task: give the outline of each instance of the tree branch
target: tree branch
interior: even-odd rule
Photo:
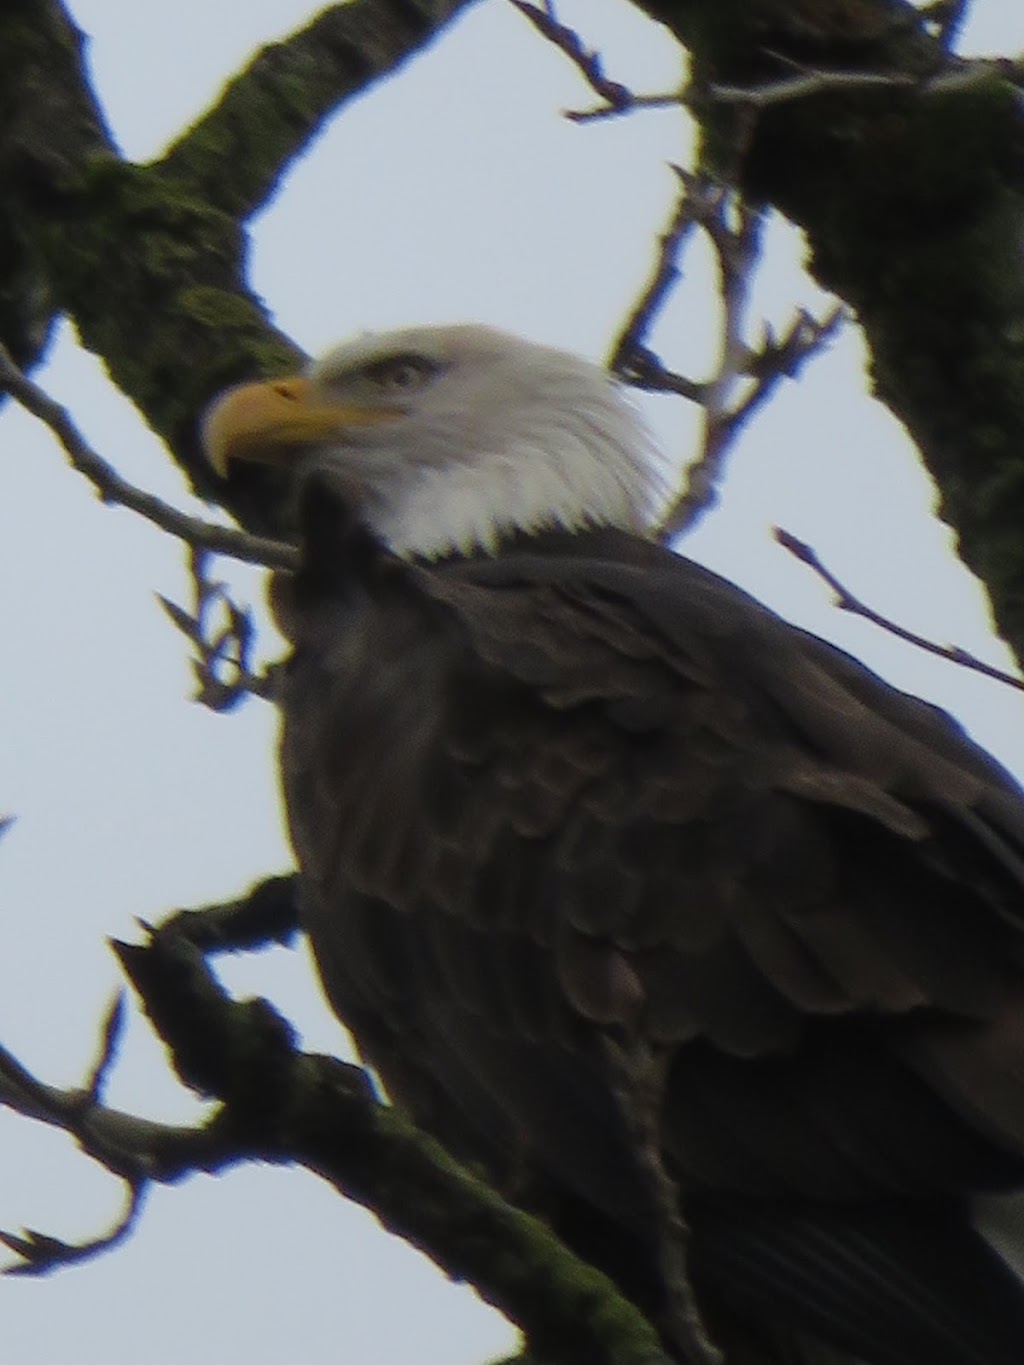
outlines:
[[[3,1238],[25,1261],[24,1273],[39,1273],[104,1250],[127,1236],[149,1183],[172,1181],[254,1160],[305,1166],[378,1216],[383,1225],[426,1253],[452,1278],[465,1279],[521,1328],[539,1357],[584,1365],[670,1365],[653,1327],[609,1280],[569,1252],[543,1223],[506,1203],[494,1189],[461,1166],[395,1109],[377,1099],[370,1077],[358,1067],[298,1050],[292,1028],[265,1000],[233,1001],[213,974],[199,945],[218,950],[289,931],[294,921],[294,880],[274,877],[231,905],[179,913],[151,932],[145,945],[115,944],[122,963],[185,1085],[218,1103],[210,1120],[196,1128],[176,1128],[106,1109],[98,1101],[98,1084],[65,1093],[43,1085],[0,1049],[0,1102],[73,1133],[87,1153],[130,1184],[129,1210],[112,1231],[76,1247],[39,1232]],[[115,1027],[109,1023],[101,1056],[112,1058]]]
[[[826,346],[842,323],[846,311],[839,305],[818,321],[801,309],[780,339],[766,325],[759,347],[745,341],[750,282],[759,251],[760,217],[727,185],[709,176],[696,176],[675,167],[682,186],[668,226],[659,239],[655,267],[614,346],[609,366],[623,381],[645,390],[676,393],[698,404],[704,413],[701,450],[685,471],[684,484],[664,514],[657,536],[666,543],[694,525],[715,503],[728,452],[751,417],[766,403],[784,377],[795,377],[806,360]],[[695,381],[667,368],[649,346],[649,335],[682,276],[678,258],[698,226],[709,237],[718,263],[722,303],[722,334],[717,368],[708,380]]]
[[[229,82],[215,105],[169,148],[159,165],[161,170],[233,217],[245,219],[264,203],[291,161],[301,154],[326,120],[346,102],[426,48],[471,0],[357,0],[327,7],[307,27],[261,51],[244,71]]]
[[[104,503],[126,507],[194,548],[221,553],[244,562],[273,568],[294,569],[298,564],[298,550],[289,543],[249,534],[195,518],[124,480],[112,466],[90,446],[68,412],[22,373],[4,347],[0,344],[0,390],[5,390],[22,406],[49,427],[66,452],[73,467],[90,481]]]
[[[805,362],[827,346],[846,318],[846,311],[840,303],[818,320],[801,309],[780,340],[775,338],[768,326],[759,350],[744,352],[736,346],[723,348],[717,379],[704,406],[703,433],[700,454],[686,469],[684,487],[665,512],[659,530],[659,538],[667,544],[687,530],[716,505],[728,453],[751,418],[766,404],[784,378],[796,379]],[[746,308],[747,289],[736,286],[725,292],[727,331],[731,329],[730,310],[739,320]],[[733,402],[728,401],[737,381],[753,377],[745,393]]]
[[[609,362],[610,370],[626,383],[648,391],[672,392],[698,403],[704,399],[705,385],[665,369],[648,344],[650,333],[681,278],[680,257],[699,221],[698,197],[690,193],[691,179],[680,167],[673,167],[680,182],[679,192],[668,225],[659,238],[654,268],[647,284],[641,292],[614,344]]]
[[[626,86],[607,77],[601,55],[595,50],[587,47],[576,30],[562,23],[557,17],[553,0],[545,0],[543,7],[524,0],[508,0],[543,37],[566,55],[584,80],[603,102],[600,110],[609,114],[624,112],[637,106],[637,98]],[[568,112],[567,117],[575,121],[581,121],[578,114]]]
[[[161,594],[157,597],[173,623],[194,648],[192,664],[197,686],[195,700],[216,712],[230,711],[247,696],[256,696],[266,700],[275,700],[281,663],[272,663],[258,673],[253,671],[253,653],[256,641],[256,627],[250,610],[237,605],[223,583],[208,576],[210,554],[205,548],[193,546],[189,557],[194,599],[191,613]]]
[[[835,595],[835,604],[839,609],[861,617],[878,626],[890,634],[926,652],[983,675],[1017,690],[1024,691],[1024,678],[1007,672],[985,662],[958,646],[941,645],[911,631],[878,612],[853,595],[822,562],[812,547],[780,527],[775,527],[772,532],[776,541],[803,563],[807,564],[829,587]]]
[[[940,515],[956,529],[961,557],[989,588],[998,628],[1024,658],[1024,420],[1024,335],[1018,322],[1024,314],[1024,172],[1017,151],[1024,139],[1018,63],[960,61],[949,56],[948,33],[904,0],[863,0],[855,6],[827,3],[805,6],[793,0],[635,0],[639,8],[668,27],[691,52],[693,90],[715,91],[716,98],[690,105],[701,123],[706,160],[716,166],[723,147],[731,157],[740,110],[724,100],[723,93],[772,89],[779,81],[780,60],[789,66],[782,100],[757,109],[737,171],[740,188],[755,202],[770,203],[806,232],[812,273],[855,311],[870,348],[874,391],[906,425],[940,491]]]

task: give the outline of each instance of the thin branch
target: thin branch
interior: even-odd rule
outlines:
[[[801,309],[780,339],[766,325],[758,348],[744,340],[751,279],[759,253],[761,218],[726,183],[674,167],[682,186],[668,225],[659,239],[654,269],[613,347],[609,367],[621,380],[644,390],[676,393],[700,405],[704,413],[700,453],[687,467],[684,486],[665,512],[657,534],[665,543],[693,525],[715,503],[726,455],[749,420],[770,398],[783,378],[796,377],[806,360],[829,344],[846,315],[838,305],[818,321]],[[708,380],[696,381],[667,368],[649,345],[649,335],[683,275],[679,259],[695,228],[701,228],[712,242],[719,273],[722,304],[722,337],[716,370]]]
[[[840,609],[861,617],[878,626],[890,634],[926,652],[997,681],[1017,690],[1024,691],[1024,679],[989,664],[957,646],[940,645],[903,627],[868,606],[850,592],[831,571],[825,567],[811,546],[779,527],[773,527],[773,534],[776,541],[803,563],[807,564],[829,587],[835,595],[835,605]]]
[[[608,368],[625,382],[648,391],[673,392],[696,402],[704,401],[705,386],[666,369],[648,347],[648,336],[681,278],[680,257],[699,221],[699,197],[691,193],[693,179],[677,165],[674,170],[680,181],[680,190],[668,225],[659,239],[654,269],[647,284],[641,292],[613,348]]]
[[[208,1125],[201,1128],[167,1125],[104,1107],[100,1101],[105,1080],[115,1061],[123,1021],[122,996],[118,996],[105,1016],[98,1058],[83,1086],[64,1090],[44,1084],[0,1044],[0,1104],[22,1115],[74,1134],[85,1152],[115,1174],[137,1182],[145,1178],[168,1180],[179,1178],[184,1168],[201,1165],[206,1169],[212,1159]],[[257,949],[272,943],[290,943],[299,927],[298,880],[294,874],[273,876],[256,883],[245,895],[228,902],[179,911],[171,915],[159,931],[206,954]],[[157,932],[142,924],[147,935]]]
[[[38,1231],[28,1230],[20,1235],[0,1231],[0,1242],[21,1258],[19,1262],[3,1269],[6,1276],[37,1277],[72,1264],[77,1264],[96,1257],[121,1245],[132,1233],[141,1213],[149,1186],[147,1181],[125,1181],[127,1196],[124,1212],[107,1232],[79,1243],[69,1243]]]
[[[117,1052],[124,1030],[126,1010],[124,994],[120,991],[113,1000],[105,1018],[101,1036],[101,1043],[97,1060],[87,1080],[86,1091],[88,1105],[98,1105],[102,1100],[106,1080],[116,1060]]]
[[[583,124],[621,117],[640,110],[664,109],[673,107],[692,108],[693,105],[687,94],[689,87],[669,91],[634,94],[630,93],[628,98],[614,106],[606,104],[581,109],[565,110],[562,115],[572,123]]]
[[[911,91],[922,97],[942,96],[974,88],[997,77],[1019,86],[1024,80],[1024,62],[1001,58],[952,59],[939,71],[923,76],[909,72],[814,68],[779,53],[769,53],[793,74],[752,87],[712,84],[698,91],[695,98],[721,104],[745,106],[758,111],[827,93],[848,93],[865,90]],[[692,102],[688,91],[680,93],[680,102],[689,106]]]
[[[194,648],[193,669],[197,684],[196,701],[216,712],[229,711],[247,696],[257,696],[265,700],[274,700],[280,665],[272,664],[258,674],[252,668],[252,657],[256,639],[256,629],[250,610],[237,606],[223,582],[208,577],[210,554],[205,548],[191,546],[190,569],[194,599],[191,613],[161,594],[156,596],[173,623]]]
[[[702,117],[712,105],[736,106],[755,112],[828,93],[849,93],[874,90],[911,90],[925,98],[970,89],[997,76],[1019,86],[1024,82],[1024,61],[1005,58],[957,58],[951,52],[969,8],[970,0],[940,0],[922,15],[937,26],[937,43],[946,60],[939,70],[923,74],[911,71],[815,68],[768,49],[763,53],[786,68],[790,74],[749,87],[721,83],[689,82],[669,91],[636,93],[605,75],[601,55],[586,46],[577,32],[557,19],[552,3],[542,8],[522,0],[509,0],[529,19],[543,36],[566,55],[601,101],[593,107],[565,112],[565,117],[580,124],[624,116],[640,110],[679,107]]]
[[[91,1098],[88,1086],[66,1089],[49,1086],[38,1080],[7,1049],[0,1045],[0,1105],[23,1116],[63,1130],[73,1135],[87,1154],[118,1176],[133,1180],[150,1177],[160,1162],[156,1156],[186,1137],[192,1139],[195,1130],[158,1123],[106,1107]]]
[[[605,73],[603,60],[599,52],[586,46],[577,32],[557,19],[553,0],[547,0],[543,7],[524,0],[508,0],[525,17],[544,38],[565,54],[587,84],[603,102],[600,111],[603,115],[623,113],[636,106],[637,98],[626,86],[609,78]],[[565,117],[575,121],[584,121],[578,113],[567,111]]]
[[[699,220],[714,248],[719,273],[723,315],[721,346],[716,372],[704,388],[701,455],[687,467],[683,489],[668,508],[658,532],[661,539],[667,541],[690,527],[715,504],[726,454],[739,428],[731,404],[738,382],[749,373],[754,360],[743,336],[753,267],[760,253],[761,214],[730,194],[725,186],[710,187],[697,180],[692,187],[700,209]],[[730,220],[732,206],[737,214],[735,227]]]
[[[0,343],[0,390],[7,391],[19,404],[49,427],[65,450],[73,467],[90,481],[104,503],[126,507],[187,544],[226,555],[244,562],[278,569],[294,569],[298,563],[298,550],[287,543],[212,524],[186,514],[160,499],[129,483],[91,447],[77,427],[67,410],[53,400],[21,371],[5,348]]]
[[[801,308],[782,337],[776,340],[767,326],[760,350],[748,353],[747,364],[742,373],[755,380],[748,393],[731,408],[720,412],[717,436],[720,447],[733,443],[749,420],[771,397],[784,378],[796,379],[805,362],[820,351],[832,340],[847,317],[845,306],[837,304],[819,320]],[[662,533],[669,537],[678,533],[682,526],[672,526],[666,522]]]
[[[424,50],[467,5],[470,0],[354,0],[326,8],[306,27],[260,51],[246,69],[229,82],[212,107],[165,153],[159,168],[203,199],[236,219],[245,219],[264,203],[291,162],[303,153],[324,122],[347,102]]]

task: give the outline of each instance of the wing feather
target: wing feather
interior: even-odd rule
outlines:
[[[1024,1075],[1006,1018],[1024,1035],[1020,987],[1024,802],[1011,780],[942,713],[890,688],[846,656],[783,623],[711,573],[631,538],[597,533],[487,559],[388,571],[385,582],[364,582],[290,612],[298,646],[285,696],[284,774],[296,845],[321,910],[310,919],[321,970],[391,1007],[403,988],[413,997],[402,1026],[427,1037],[438,1009],[461,1012],[476,1047],[525,1046],[539,1076],[560,1048],[601,1064],[598,1027],[637,1033],[684,1056],[721,1055],[731,1066],[687,1075],[685,1095],[706,1126],[690,1133],[671,1092],[666,1103],[679,1130],[667,1139],[684,1184],[822,1192],[859,1189],[878,1164],[870,1066],[851,1079],[843,1133],[821,1118],[831,1100],[818,1050],[853,1024],[870,1057],[894,1056],[923,1082],[891,1089],[893,1146],[882,1162],[894,1183],[916,1181],[914,1151],[925,1110],[959,1132],[962,1114],[1019,1159],[1024,1146]],[[388,953],[377,954],[361,986],[362,957],[334,924],[347,889],[398,909],[387,924],[415,944],[416,970],[387,983]],[[956,1188],[977,1174],[957,1144],[937,1141],[936,1187]],[[521,1077],[516,1123],[558,1144],[548,1115],[532,1114]],[[749,1144],[706,1139],[714,1129],[766,1133],[754,1161]],[[788,1091],[759,1081],[785,1065]]]

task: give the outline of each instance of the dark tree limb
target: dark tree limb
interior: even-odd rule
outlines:
[[[82,1090],[63,1092],[41,1084],[8,1054],[0,1051],[0,1102],[73,1133],[85,1151],[129,1184],[127,1212],[113,1230],[76,1247],[43,1233],[3,1234],[3,1242],[22,1257],[22,1272],[39,1274],[98,1253],[122,1240],[137,1214],[147,1186],[253,1161],[304,1165],[344,1195],[373,1210],[384,1226],[429,1255],[450,1277],[469,1280],[487,1300],[519,1326],[538,1357],[576,1365],[670,1365],[653,1326],[604,1276],[573,1256],[543,1223],[508,1204],[488,1183],[459,1165],[397,1110],[381,1102],[368,1075],[359,1067],[298,1050],[291,1026],[264,1000],[235,1001],[210,970],[203,949],[219,950],[288,935],[295,924],[294,878],[272,878],[235,903],[202,911],[180,912],[152,932],[144,945],[115,944],[116,951],[182,1082],[217,1105],[210,1120],[195,1128],[168,1126],[103,1108],[98,1080],[112,1060],[117,1027],[109,1023],[94,1076]]]
[[[299,899],[299,880],[297,874],[282,874],[259,881],[244,896],[232,901],[177,911],[161,925],[165,931],[182,938],[204,954],[250,951],[272,944],[290,945],[300,928]]]
[[[4,135],[0,149],[0,245],[9,234],[31,255],[33,274],[45,285],[49,315],[60,310],[73,317],[85,345],[103,358],[116,384],[143,412],[200,494],[222,503],[252,532],[281,535],[282,477],[266,470],[245,472],[228,485],[209,469],[198,444],[197,419],[211,398],[228,384],[293,368],[305,359],[301,351],[271,324],[265,308],[246,286],[246,244],[238,206],[259,203],[289,160],[302,150],[330,108],[366,88],[442,29],[462,7],[457,0],[364,0],[357,6],[333,6],[314,23],[324,54],[309,70],[310,91],[302,94],[312,29],[266,53],[230,87],[227,106],[218,106],[159,163],[139,167],[120,158],[83,71],[80,36],[59,0],[13,0],[0,8],[0,82]],[[267,155],[247,173],[239,150],[261,135],[261,119],[267,118]],[[0,322],[3,316],[4,261],[0,259]],[[291,113],[281,103],[291,91]]]
[[[957,532],[961,556],[990,590],[997,626],[1019,656],[1024,658],[1024,339],[1024,259],[1024,113],[1013,63],[959,63],[947,50],[951,29],[944,30],[903,0],[865,0],[853,6],[840,0],[635,0],[640,8],[667,26],[691,52],[693,79],[699,89],[763,90],[783,78],[799,81],[816,72],[889,77],[866,88],[838,89],[836,80],[757,110],[737,172],[745,195],[772,204],[807,233],[814,276],[853,308],[866,333],[875,391],[908,429],[939,489],[940,513]],[[714,98],[695,111],[702,122],[704,163],[713,168],[736,148],[736,109]]]
[[[564,1361],[668,1365],[651,1324],[604,1277],[572,1256],[542,1223],[507,1204],[491,1187],[456,1163],[396,1110],[377,1101],[367,1076],[358,1067],[297,1051],[289,1025],[264,1001],[233,1002],[218,984],[200,954],[180,936],[157,932],[146,947],[119,947],[121,959],[155,1028],[169,1047],[176,1070],[188,1086],[217,1098],[223,1106],[214,1125],[224,1139],[223,1162],[251,1159],[303,1164],[345,1195],[372,1209],[384,1226],[429,1255],[450,1276],[471,1281],[483,1297],[521,1327],[533,1351]]]
[[[232,217],[245,219],[263,204],[288,166],[304,150],[325,121],[350,99],[427,47],[444,27],[471,0],[359,0],[327,7],[307,27],[259,52],[250,65],[229,83],[210,110],[168,149],[160,164],[164,173],[187,184]]]

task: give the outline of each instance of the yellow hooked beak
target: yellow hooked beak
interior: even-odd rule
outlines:
[[[368,426],[394,420],[402,414],[400,410],[331,402],[304,376],[292,376],[272,381],[245,384],[231,388],[214,400],[202,418],[201,441],[210,464],[221,477],[227,477],[230,462],[236,459],[275,464],[287,455],[320,444],[352,427]]]

